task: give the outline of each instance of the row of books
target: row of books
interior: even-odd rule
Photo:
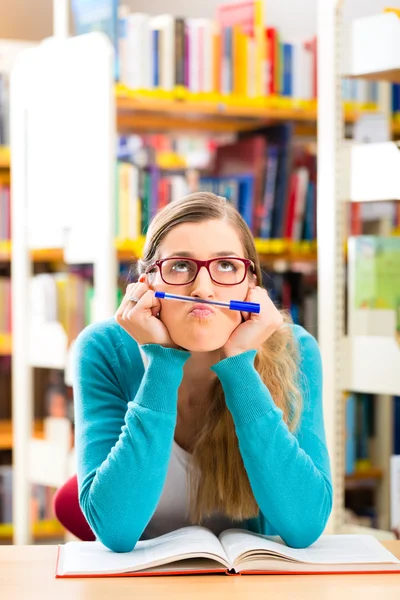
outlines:
[[[179,167],[165,171],[159,164],[157,157],[167,155],[151,147],[152,140],[138,136],[120,137],[118,153],[116,204],[116,235],[120,238],[135,238],[146,231],[150,220],[157,211],[170,201],[195,191],[209,191],[225,197],[235,205],[255,236],[267,239],[316,240],[316,154],[303,144],[294,144],[290,123],[267,128],[262,132],[208,148],[202,153],[203,169]]]
[[[91,283],[91,268],[86,269],[81,266],[81,272],[36,274],[31,281],[31,295],[32,319],[42,322],[60,322],[66,331],[69,341],[73,341],[84,327],[93,321],[93,289]],[[293,272],[275,273],[266,265],[262,264],[263,286],[267,289],[272,300],[280,307],[290,310],[294,321],[302,325],[317,337],[317,285],[315,272]],[[46,401],[46,414],[53,416],[65,416],[70,415],[69,401],[60,372],[54,372],[45,391]],[[128,282],[136,280],[133,261],[120,264],[116,302],[117,306],[121,303]],[[50,408],[54,399],[54,408]],[[56,413],[61,410],[62,414]]]
[[[11,239],[11,214],[10,191],[10,185],[0,180],[0,242]]]
[[[6,277],[0,277],[0,334],[7,334],[11,333],[11,282],[10,278]]]
[[[7,73],[0,73],[0,146],[3,145],[4,146],[9,145],[10,138],[9,137],[9,79]]]
[[[395,337],[400,343],[400,236],[387,236],[366,235],[349,237],[348,244],[349,308],[349,335],[377,335]]]
[[[345,426],[345,471],[346,475],[350,475],[356,472],[368,471],[374,465],[373,448],[373,439],[375,435],[375,396],[370,394],[350,393],[346,395]],[[393,397],[393,416],[392,420],[393,434],[393,455],[400,455],[400,397]]]
[[[36,484],[32,484],[31,489],[30,518],[32,524],[44,520],[48,521],[55,520],[53,508],[53,500],[56,490],[55,488]],[[13,479],[13,467],[8,465],[2,465],[0,468],[0,524],[11,524],[13,521],[12,515]]]
[[[282,273],[275,272],[262,265],[262,283],[264,288],[268,290],[268,295],[277,307],[289,310],[294,323],[301,325],[318,340],[318,298],[316,272],[304,272],[306,273],[290,271]]]
[[[30,302],[32,319],[43,322],[57,322],[61,323],[67,334],[69,342],[73,341],[84,327],[92,322],[94,289],[90,269],[86,270],[82,268],[75,271],[54,273],[43,273],[33,276],[31,280],[30,293],[31,297]],[[89,270],[90,276],[86,275]]]
[[[400,230],[400,202],[387,201],[389,202],[371,202],[349,203],[348,210],[349,214],[348,219],[348,229],[349,235],[355,236],[364,235],[391,236]]]
[[[170,92],[177,89],[184,92],[213,94],[241,98],[258,98],[274,96],[299,100],[312,100],[317,98],[317,41],[315,37],[307,40],[285,40],[277,28],[268,26],[265,20],[265,6],[263,0],[248,0],[218,5],[214,19],[177,17],[170,14],[152,16],[146,13],[131,12],[130,8],[116,0],[100,0],[96,3],[74,0],[73,5],[75,32],[80,34],[99,29],[110,37],[116,52],[116,78],[124,85],[133,90],[159,90]],[[362,105],[375,103],[377,99],[377,87],[375,82],[346,81],[343,86],[344,99]]]

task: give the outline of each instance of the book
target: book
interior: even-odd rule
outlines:
[[[74,28],[77,35],[87,34],[94,31],[103,33],[108,36],[115,50],[115,76],[118,81],[120,71],[118,51],[119,51],[119,25],[118,0],[73,0],[72,5],[72,10],[74,21]]]
[[[396,313],[400,300],[400,238],[396,237],[374,236],[363,236],[349,237],[348,244],[349,310],[349,335],[373,335],[394,337],[396,333]]]
[[[56,578],[77,577],[138,576],[215,573],[228,574],[259,574],[362,573],[400,573],[400,561],[371,535],[324,535],[307,549],[297,549],[289,547],[277,536],[266,536],[239,529],[224,530],[218,537],[202,526],[185,527],[153,539],[139,541],[131,552],[114,553],[99,542],[69,542],[59,546],[56,568]]]

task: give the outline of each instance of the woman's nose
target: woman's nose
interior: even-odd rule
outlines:
[[[192,284],[191,295],[202,297],[210,297],[214,296],[214,284],[209,273],[204,266],[200,268],[196,278]]]

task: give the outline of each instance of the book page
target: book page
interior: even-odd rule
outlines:
[[[266,558],[274,556],[290,561],[313,564],[345,564],[400,563],[397,558],[380,544],[373,536],[365,535],[324,535],[308,548],[302,549],[296,549],[289,547],[277,536],[265,536],[242,530],[231,529],[224,532],[220,535],[220,540],[231,563],[235,566],[245,558],[253,556],[259,559],[265,554]]]
[[[85,573],[96,574],[118,573],[131,572],[158,566],[186,558],[208,558],[220,562],[222,566],[229,568],[228,559],[218,539],[212,532],[205,528],[197,526],[186,527],[150,540],[139,541],[133,551],[125,553],[114,553],[99,542],[69,542],[62,546],[62,559],[59,566],[59,574],[81,574]]]

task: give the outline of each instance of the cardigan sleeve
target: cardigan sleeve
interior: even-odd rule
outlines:
[[[119,383],[116,353],[109,338],[92,326],[81,333],[76,343],[74,392],[75,412],[75,429],[80,507],[97,538],[112,551],[125,552],[134,548],[157,506],[167,473],[176,422],[178,389],[183,376],[183,365],[191,354],[180,350],[165,348],[156,344],[149,344],[141,347],[150,361],[135,397],[127,400]]]
[[[324,431],[322,396],[322,366],[319,348],[315,339],[299,326],[295,326],[300,355],[299,378],[303,404],[301,420],[295,434],[291,433],[283,419],[283,413],[277,406],[254,366],[255,349],[225,359],[210,368],[218,375],[224,389],[226,402],[234,421],[240,450],[255,498],[265,519],[289,546],[300,548],[310,546],[322,534],[332,509],[332,487],[329,458]]]

